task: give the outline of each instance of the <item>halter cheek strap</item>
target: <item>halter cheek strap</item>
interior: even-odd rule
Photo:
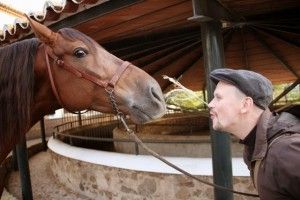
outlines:
[[[87,80],[105,89],[111,88],[113,89],[117,83],[121,76],[128,67],[131,64],[125,60],[122,64],[117,70],[116,72],[110,80],[111,81],[105,81],[101,80],[97,77],[85,71],[72,66],[67,64],[61,59],[54,54],[45,44],[44,46],[44,50],[46,62],[47,69],[49,76],[49,77],[51,84],[52,89],[55,96],[61,106],[64,107],[64,105],[60,97],[56,86],[54,80],[52,71],[49,60],[49,57],[53,59],[56,64],[60,67],[72,73],[76,76]]]

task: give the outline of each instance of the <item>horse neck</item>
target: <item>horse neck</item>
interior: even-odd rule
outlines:
[[[44,50],[42,46],[39,46],[36,57],[34,68],[35,81],[33,102],[32,115],[31,125],[33,125],[38,121],[45,115],[49,114],[54,113],[55,110],[60,108],[60,106],[57,101],[55,96],[53,93],[48,73],[45,59]]]

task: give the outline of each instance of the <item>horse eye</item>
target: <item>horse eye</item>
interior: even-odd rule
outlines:
[[[87,55],[87,51],[85,49],[81,48],[76,48],[78,49],[75,49],[73,53],[75,57],[76,56],[78,58],[82,58],[86,56]]]

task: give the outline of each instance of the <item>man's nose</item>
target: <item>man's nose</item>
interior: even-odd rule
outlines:
[[[208,104],[208,108],[211,109],[213,108],[213,98]]]

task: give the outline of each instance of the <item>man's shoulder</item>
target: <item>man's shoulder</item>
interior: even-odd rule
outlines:
[[[286,110],[280,114],[279,122],[283,121],[285,123],[288,125],[287,130],[287,131],[292,132],[300,133],[300,105],[295,105]]]
[[[291,114],[295,116],[299,119],[300,117],[300,105],[291,105],[293,106],[289,106],[286,110],[285,108],[283,111]]]
[[[278,137],[269,147],[267,155],[265,158],[263,165],[265,167],[263,173],[264,174],[263,179],[268,181],[263,184],[265,185],[275,187],[280,186],[275,190],[279,192],[274,194],[277,197],[284,195],[281,197],[290,197],[291,199],[295,199],[292,197],[300,197],[299,183],[300,185],[300,170],[294,170],[299,169],[300,165],[299,155],[300,151],[300,134],[286,134]],[[268,194],[272,196],[273,194]]]
[[[286,108],[281,110],[279,113],[279,115],[287,115],[287,117],[295,118],[299,120],[300,120],[300,105],[291,105],[287,107]]]
[[[292,126],[296,125],[300,123],[300,118],[297,116],[291,113],[287,112],[283,112],[281,113],[280,113],[278,118],[277,123],[283,124],[288,126]]]
[[[270,142],[268,146],[267,161],[269,164],[272,163],[274,164],[273,169],[278,169],[276,170],[282,171],[291,170],[296,167],[299,168],[300,166],[299,154],[300,152],[300,134],[284,134],[277,137]],[[300,174],[297,175],[300,176]]]
[[[298,108],[295,107],[292,109],[285,110],[279,113],[275,113],[269,120],[268,130],[267,133],[267,137],[269,141],[283,134],[288,133],[300,133],[300,120],[299,116],[295,115],[299,112]]]

